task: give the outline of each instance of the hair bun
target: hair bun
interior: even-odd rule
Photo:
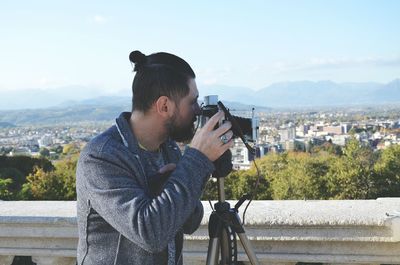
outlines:
[[[131,52],[129,56],[129,58],[131,62],[136,64],[137,63],[141,63],[145,62],[146,58],[146,56],[144,54],[137,50],[136,50],[132,52]]]

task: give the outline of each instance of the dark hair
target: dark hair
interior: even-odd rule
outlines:
[[[139,51],[132,51],[129,56],[130,61],[134,64],[134,70],[136,74],[133,80],[132,89],[132,110],[138,110],[146,112],[157,99],[161,96],[167,96],[179,104],[179,100],[188,94],[190,89],[189,90],[188,82],[190,78],[195,78],[195,74],[189,64],[181,58],[172,54],[163,52],[151,54],[147,56]]]

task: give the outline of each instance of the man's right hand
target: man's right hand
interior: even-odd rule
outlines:
[[[198,150],[208,157],[209,161],[214,161],[220,157],[223,153],[233,146],[233,138],[232,140],[233,133],[230,129],[232,125],[228,122],[223,123],[221,126],[214,130],[214,128],[220,120],[224,117],[224,112],[220,111],[212,116],[202,128],[198,129],[192,140],[190,146]],[[228,140],[226,143],[222,143],[221,136],[225,134]]]

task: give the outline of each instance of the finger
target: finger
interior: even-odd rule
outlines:
[[[223,144],[223,146],[227,149],[224,151],[228,150],[228,149],[233,147],[234,145],[234,141],[232,137],[226,144]]]
[[[221,147],[220,151],[220,153],[219,157],[221,156],[228,150],[234,146],[234,142],[233,139],[231,139],[226,143],[225,144],[221,142],[220,149]]]
[[[218,136],[220,136],[226,133],[232,126],[231,122],[227,121],[228,122],[225,122],[219,127],[215,130],[215,134]]]
[[[220,119],[224,117],[224,115],[223,111],[219,111],[211,117],[206,123],[203,127],[203,129],[210,131],[214,130],[213,129]]]
[[[230,130],[226,132],[225,135],[227,138],[228,139],[230,140],[233,136],[233,134],[232,130]]]
[[[219,137],[222,145],[226,144],[233,136],[233,132],[230,130],[220,136]]]
[[[170,163],[165,165],[161,168],[160,168],[158,172],[161,174],[162,174],[175,170],[176,166],[176,164],[174,163]]]

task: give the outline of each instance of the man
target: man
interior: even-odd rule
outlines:
[[[194,134],[195,115],[199,114],[198,95],[193,69],[182,59],[169,53],[157,53],[146,56],[138,51],[131,52],[130,59],[135,65],[136,74],[132,86],[133,96],[131,113],[122,113],[113,126],[89,142],[81,153],[77,169],[77,201],[79,240],[77,258],[77,264],[81,265],[142,264],[183,264],[182,255],[183,233],[192,233],[199,227],[203,214],[203,208],[199,199],[207,179],[215,169],[213,162],[217,159],[233,145],[231,126],[228,122],[214,129],[223,116],[222,112],[217,113],[200,129]],[[191,140],[191,144],[182,155],[175,142]]]

